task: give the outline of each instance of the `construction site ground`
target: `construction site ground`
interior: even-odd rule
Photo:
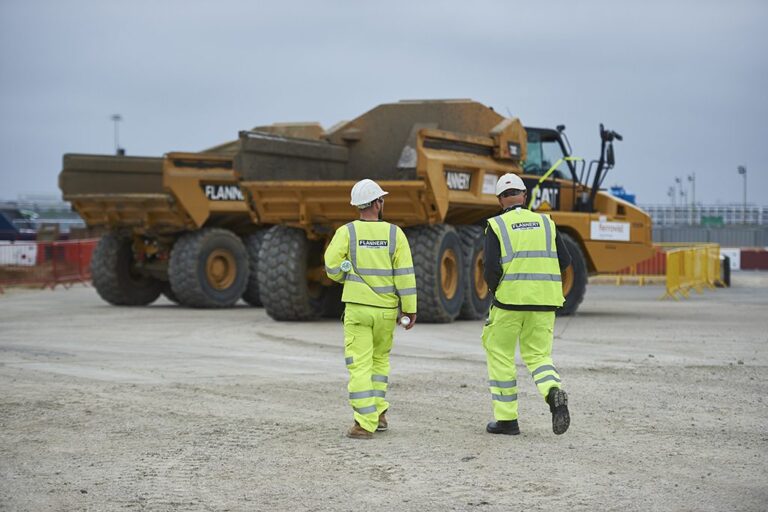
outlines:
[[[103,302],[92,288],[79,286],[51,291],[5,289],[0,305],[0,511],[212,510],[327,510],[331,511],[534,510],[767,510],[768,501],[768,273],[735,272],[732,288],[704,292],[682,301],[659,301],[663,287],[591,285],[578,315],[556,321],[554,358],[570,396],[571,428],[564,436],[553,436],[549,412],[522,364],[518,369],[521,436],[496,436],[485,433],[485,423],[493,418],[481,339],[482,320],[440,325],[417,324],[411,331],[397,330],[392,356],[390,430],[368,441],[346,439],[343,434],[353,420],[348,406],[341,323],[333,320],[308,323],[277,323],[260,309],[196,310],[178,307],[164,300],[145,308],[112,307]]]

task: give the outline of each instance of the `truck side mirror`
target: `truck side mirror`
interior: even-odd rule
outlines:
[[[607,149],[607,155],[606,157],[608,166],[613,167],[615,164],[615,159],[613,147],[612,143],[609,143]]]

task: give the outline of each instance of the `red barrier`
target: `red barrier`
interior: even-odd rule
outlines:
[[[666,275],[666,253],[662,247],[656,246],[655,249],[655,254],[650,258],[634,265],[623,269],[614,273],[620,275],[658,276]]]
[[[90,269],[91,257],[98,240],[94,239],[82,240],[61,241],[49,242],[16,242],[0,245],[0,293],[4,286],[23,285],[38,285],[44,288],[49,287],[53,289],[58,284],[66,286],[79,282],[84,283],[91,278]]]
[[[768,251],[761,249],[741,249],[740,266],[741,270],[768,270]]]

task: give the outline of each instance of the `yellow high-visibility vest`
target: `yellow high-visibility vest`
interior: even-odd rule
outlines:
[[[416,313],[416,283],[411,252],[406,236],[398,226],[382,221],[366,221],[358,220],[339,227],[325,252],[325,270],[330,279],[344,284],[342,301],[381,307],[395,308],[399,305],[404,313]],[[345,273],[340,266],[344,260],[350,261],[353,268]]]
[[[556,230],[555,224],[547,215],[532,212],[523,208],[518,208],[489,219],[488,225],[499,240],[503,275],[495,292],[495,297],[498,302],[511,305],[523,305],[562,306],[564,299],[562,291],[562,281],[555,242]]]

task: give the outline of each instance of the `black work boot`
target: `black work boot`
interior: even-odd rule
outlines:
[[[559,435],[563,434],[568,430],[570,422],[570,418],[567,404],[568,400],[567,393],[563,390],[559,388],[551,388],[548,393],[546,401],[549,405],[552,416],[552,426],[554,434]]]
[[[520,431],[517,420],[499,420],[487,424],[486,431],[493,434],[518,435]]]

